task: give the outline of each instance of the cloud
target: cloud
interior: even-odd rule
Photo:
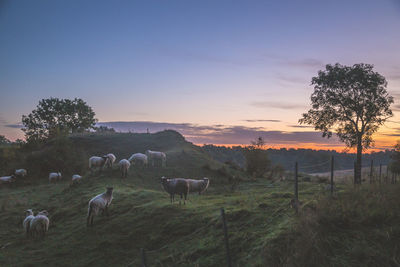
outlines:
[[[399,137],[400,135],[400,134],[381,134],[383,135],[391,137]]]
[[[287,59],[281,60],[281,63],[290,66],[298,67],[313,68],[323,68],[325,65],[323,61],[317,59],[311,58],[306,58],[297,60]]]
[[[387,76],[388,79],[393,80],[400,80],[400,74],[396,73],[397,74],[392,74]]]
[[[249,119],[250,120],[243,120],[241,121],[250,122],[281,122],[281,120],[267,119],[257,119],[253,120]]]
[[[400,111],[400,104],[395,104],[392,109],[395,111]]]
[[[288,125],[289,127],[296,128],[314,128],[314,126],[302,125]]]
[[[261,108],[268,108],[287,109],[303,109],[307,107],[307,106],[303,104],[291,103],[276,102],[270,101],[257,101],[249,103],[251,106]]]
[[[4,125],[5,127],[12,128],[23,128],[23,125],[21,123],[18,123],[14,124],[8,124]]]
[[[325,145],[336,145],[343,144],[335,137],[330,139],[322,138],[320,132],[299,132],[267,131],[260,127],[233,126],[213,125],[199,125],[187,123],[167,123],[144,121],[138,121],[134,122],[101,122],[97,124],[114,128],[117,131],[126,132],[130,131],[135,132],[146,132],[148,128],[150,132],[155,132],[170,129],[180,132],[188,141],[199,144],[249,144],[251,141],[260,136],[264,138],[267,144],[288,144],[309,143]]]

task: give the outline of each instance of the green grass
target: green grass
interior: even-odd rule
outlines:
[[[101,175],[87,176],[78,186],[70,186],[69,177],[57,184],[48,184],[46,177],[31,177],[35,182],[0,188],[0,266],[140,266],[140,248],[146,249],[149,266],[224,266],[226,262],[220,208],[225,207],[231,250],[234,266],[361,266],[395,266],[398,261],[400,233],[399,186],[371,187],[367,185],[356,191],[338,183],[339,190],[334,198],[328,197],[323,184],[311,182],[300,182],[299,191],[303,206],[298,217],[289,206],[293,193],[293,181],[275,182],[263,180],[247,180],[244,174],[214,161],[198,148],[167,132],[171,136],[130,134],[79,136],[74,141],[90,154],[100,154],[98,150],[116,153],[118,158],[127,157],[134,152],[140,152],[144,146],[158,143],[158,149],[167,151],[167,168],[131,169],[127,180],[122,180],[117,170],[105,171]],[[160,188],[160,177],[164,175],[200,178],[205,175],[210,178],[210,187],[204,195],[191,194],[186,205],[170,204],[168,195]],[[28,239],[23,235],[22,222],[26,208],[32,208],[36,211],[44,209],[49,210],[50,228],[47,237],[43,240]],[[92,228],[86,228],[87,205],[90,198],[104,191],[107,186],[114,186],[114,200],[110,207],[110,216],[97,216]],[[233,187],[226,181],[235,176],[241,178],[242,182]]]

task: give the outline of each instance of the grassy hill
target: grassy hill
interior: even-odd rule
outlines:
[[[123,134],[74,136],[68,141],[73,150],[78,146],[82,157],[89,155],[114,152],[119,159],[147,149],[167,151],[167,168],[132,168],[127,179],[122,181],[117,170],[110,170],[94,176],[87,175],[80,185],[70,186],[68,177],[58,184],[48,184],[44,177],[31,177],[35,182],[0,189],[0,266],[140,266],[140,248],[147,250],[148,266],[225,266],[225,253],[220,211],[223,206],[226,211],[231,250],[234,266],[322,266],[360,266],[360,261],[365,266],[374,266],[380,262],[387,266],[395,266],[399,259],[399,248],[395,245],[400,236],[399,186],[364,187],[355,192],[343,185],[338,185],[339,190],[333,199],[326,196],[324,185],[308,182],[299,183],[300,197],[304,204],[298,217],[288,205],[292,197],[293,185],[290,181],[273,182],[264,180],[247,181],[245,175],[211,159],[199,148],[187,142],[173,131],[154,134]],[[169,204],[169,197],[161,188],[159,179],[162,175],[200,178],[205,175],[211,179],[210,187],[204,195],[191,194],[187,205]],[[26,239],[22,230],[23,213],[28,207],[37,210],[46,209],[50,212],[50,229],[45,240]],[[104,191],[106,186],[114,186],[114,199],[110,209],[110,216],[96,216],[93,228],[86,228],[87,203],[90,198]],[[33,155],[37,156],[60,145],[50,144]],[[239,176],[245,181],[231,185],[232,179]]]

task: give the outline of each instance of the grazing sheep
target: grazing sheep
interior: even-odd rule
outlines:
[[[19,169],[15,170],[15,176],[18,177],[25,177],[27,175],[27,171],[24,169]]]
[[[110,153],[104,156],[107,157],[106,163],[105,163],[107,167],[112,168],[116,159],[116,156],[114,154]]]
[[[51,181],[57,182],[55,181],[61,180],[62,176],[60,172],[57,173],[53,172],[49,174],[49,183],[53,182]]]
[[[122,159],[118,164],[121,171],[122,177],[123,178],[127,178],[128,171],[130,167],[130,162],[128,160],[124,159]]]
[[[10,184],[10,183],[14,182],[15,178],[15,175],[10,175],[12,176],[6,176],[0,177],[0,184]]]
[[[46,210],[42,210],[44,211],[39,212],[35,217],[31,219],[30,223],[30,227],[29,229],[30,235],[32,235],[34,237],[40,236],[44,238],[48,230],[49,226],[48,212]]]
[[[146,152],[145,152],[148,159],[151,163],[153,167],[155,164],[155,160],[161,160],[161,166],[164,167],[166,166],[166,154],[163,152],[147,150]]]
[[[198,192],[199,195],[207,190],[207,189],[209,185],[209,179],[205,177],[201,180],[187,179],[188,183],[189,181],[190,192]]]
[[[108,208],[112,201],[113,197],[113,188],[111,187],[107,187],[105,192],[96,196],[89,201],[88,208],[87,222],[87,226],[92,225],[93,225],[93,220],[95,215],[97,215],[101,210],[103,215],[104,211],[108,217]]]
[[[108,158],[107,156],[97,157],[99,156],[92,156],[89,160],[89,170],[90,168],[91,172],[94,172],[94,169],[98,167],[101,172],[101,170],[106,163]]]
[[[181,205],[182,196],[184,196],[184,205],[185,205],[189,191],[189,183],[186,179],[180,178],[175,178],[169,179],[165,177],[161,177],[161,183],[163,188],[166,192],[170,194],[171,205],[172,204],[174,200],[174,195],[176,194],[180,195],[181,198],[179,202]]]
[[[142,165],[145,166],[148,164],[148,159],[147,155],[146,155],[142,153],[137,153],[133,154],[128,160],[133,164],[136,165],[137,162],[141,162]]]
[[[82,180],[82,176],[78,175],[79,174],[74,174],[72,177],[72,184],[77,184]]]
[[[27,237],[29,237],[30,233],[30,224],[31,220],[35,217],[33,212],[32,209],[29,209],[25,211],[25,215],[26,217],[23,222],[23,228]]]

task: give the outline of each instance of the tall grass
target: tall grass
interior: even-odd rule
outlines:
[[[265,247],[265,260],[273,266],[400,266],[400,250],[399,246],[400,234],[400,187],[396,185],[368,185],[358,188],[348,187],[344,192],[333,198],[325,196],[319,198],[312,207],[304,207],[295,224],[289,231],[273,240]]]

